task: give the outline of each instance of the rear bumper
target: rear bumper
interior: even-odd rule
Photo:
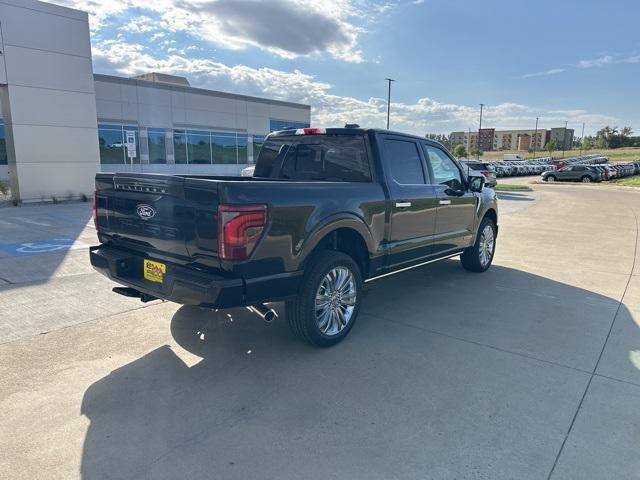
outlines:
[[[167,269],[163,283],[152,282],[142,277],[144,258],[154,259],[152,257],[105,245],[90,247],[90,260],[93,268],[115,282],[132,288],[148,295],[180,304],[201,306],[211,308],[228,308],[278,300],[295,295],[301,272],[297,272],[257,278],[246,281],[241,278],[229,278],[176,264],[165,262]]]

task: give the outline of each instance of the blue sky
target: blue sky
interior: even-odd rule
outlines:
[[[422,134],[429,132],[440,133],[477,128],[479,102],[487,104],[483,125],[501,128],[533,128],[537,116],[543,129],[563,125],[565,120],[579,133],[584,121],[588,135],[605,125],[630,125],[640,135],[640,41],[637,24],[640,13],[640,2],[633,0],[539,0],[532,2],[513,0],[315,0],[311,2],[281,0],[55,0],[59,4],[86,10],[90,17],[95,72],[125,75],[157,71],[187,76],[194,86],[308,103],[312,106],[312,123],[326,126],[357,122],[364,126],[383,126],[386,118],[386,76],[396,79],[392,92],[392,128]]]

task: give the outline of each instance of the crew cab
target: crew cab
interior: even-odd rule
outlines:
[[[271,133],[265,140],[252,177],[236,177],[118,173],[97,173],[94,203],[94,219],[100,244],[89,249],[92,267],[121,285],[114,292],[146,300],[159,299],[217,309],[245,306],[271,321],[275,313],[266,303],[285,300],[285,314],[293,333],[315,346],[329,346],[340,342],[354,326],[363,298],[363,283],[450,257],[460,256],[463,267],[474,272],[486,271],[492,263],[498,230],[498,211],[494,189],[484,189],[484,176],[467,177],[463,168],[440,143],[420,137],[384,130],[355,128],[308,128]]]

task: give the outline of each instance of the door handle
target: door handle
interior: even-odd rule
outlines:
[[[439,204],[442,205],[449,205],[451,204],[451,200],[445,199],[447,200],[439,200]]]
[[[407,201],[402,201],[404,202],[396,202],[395,205],[398,208],[407,208],[412,206],[412,203]]]

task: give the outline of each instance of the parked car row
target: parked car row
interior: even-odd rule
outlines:
[[[605,181],[635,175],[640,175],[640,160],[628,163],[598,164],[571,164],[560,168],[556,170],[551,170],[541,173],[542,180],[549,182],[562,181],[578,181],[586,183]]]
[[[505,161],[488,162],[493,168],[497,177],[505,177],[542,174],[544,172],[559,169],[572,164],[598,164],[608,162],[608,158],[597,154],[593,155],[586,155],[561,159],[555,159],[552,157],[544,157],[531,160]]]

